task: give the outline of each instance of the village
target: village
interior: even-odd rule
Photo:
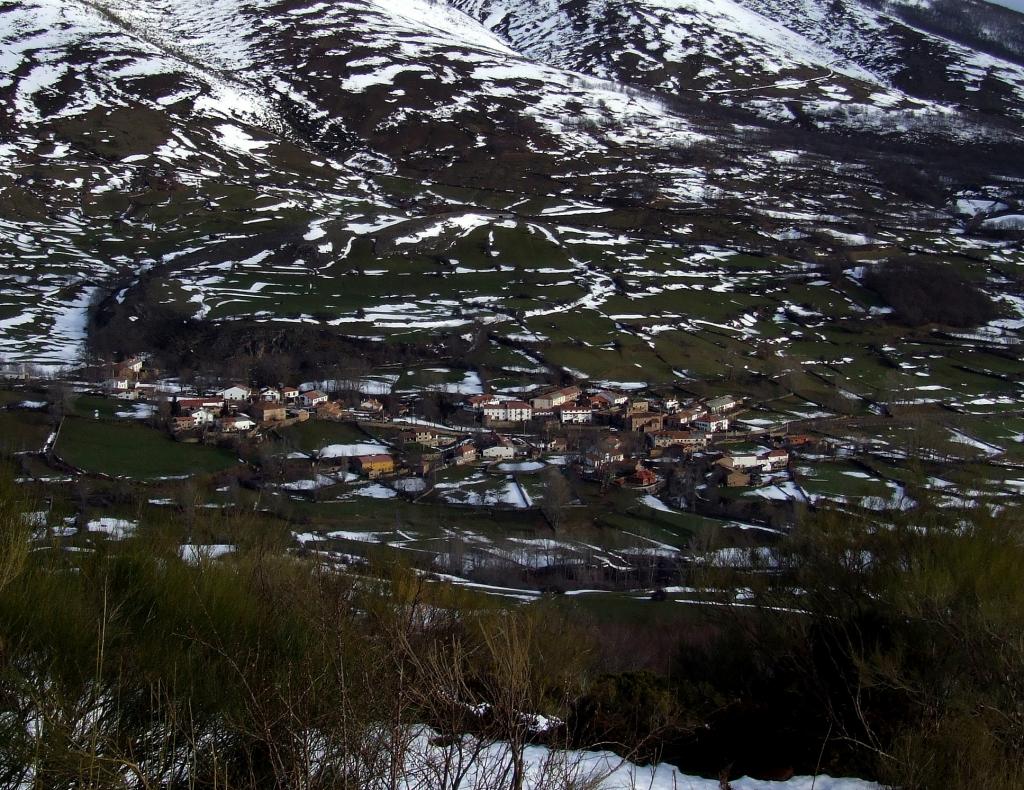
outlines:
[[[472,465],[487,466],[550,459],[570,469],[582,479],[656,494],[665,488],[665,465],[697,465],[709,484],[731,488],[758,485],[763,478],[785,472],[791,463],[791,448],[811,443],[812,437],[735,425],[734,418],[746,408],[742,398],[727,395],[684,401],[672,396],[648,396],[636,390],[625,392],[576,384],[538,389],[527,396],[481,393],[445,396],[450,405],[445,423],[418,416],[421,393],[377,398],[349,388],[329,393],[313,384],[254,387],[233,383],[205,394],[166,391],[148,382],[143,358],[132,358],[116,365],[115,375],[103,384],[105,393],[122,400],[157,401],[167,431],[180,442],[221,444],[260,443],[291,426],[312,421],[347,423],[365,432],[367,443],[356,443],[323,457],[314,457],[321,471],[351,473],[373,481],[415,477],[432,481],[446,468]],[[400,484],[398,490],[419,492],[428,486]],[[671,497],[674,506],[687,507],[685,497],[677,493]],[[306,461],[300,452],[291,460]]]
[[[974,420],[946,404],[878,400],[851,414],[748,377],[687,378],[658,384],[594,379],[553,367],[510,377],[453,359],[373,364],[356,356],[310,369],[282,365],[269,369],[167,368],[159,357],[135,356],[116,361],[99,360],[52,375],[16,365],[0,369],[0,447],[15,479],[46,505],[47,519],[68,543],[90,547],[116,523],[120,534],[156,532],[164,522],[185,546],[199,542],[218,551],[272,538],[279,550],[321,556],[339,564],[385,552],[462,584],[493,584],[502,589],[595,587],[614,589],[676,583],[695,557],[740,561],[737,551],[773,544],[817,510],[836,510],[877,523],[923,506],[962,507],[956,481],[971,479],[972,498],[995,512],[1020,491],[1018,445],[1000,437],[1024,431],[1021,417]],[[198,508],[221,514],[221,525],[198,535],[188,533]]]

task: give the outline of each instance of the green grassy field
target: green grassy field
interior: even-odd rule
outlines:
[[[65,419],[55,449],[56,453],[70,464],[87,471],[139,479],[210,473],[226,469],[237,464],[237,458],[228,451],[207,446],[178,443],[155,429],[132,423],[99,421],[76,417]]]
[[[0,446],[9,452],[37,451],[41,450],[46,439],[52,429],[49,417],[44,413],[30,412],[22,410],[14,411],[6,411],[0,410]]]
[[[308,453],[313,452],[333,444],[342,444],[365,443],[372,441],[369,437],[357,428],[349,424],[319,420],[310,420],[277,431],[280,438],[280,446],[289,450],[295,450]]]
[[[0,389],[0,408],[6,407],[13,404],[18,404],[26,401],[41,402],[47,400],[42,393],[17,390],[4,390]]]
[[[655,601],[646,595],[632,593],[596,592],[579,595],[562,595],[551,597],[550,603],[584,622],[590,622],[601,625],[624,625],[639,629],[675,629],[701,627],[707,624],[709,616],[716,614],[715,608],[688,602],[699,599],[697,595],[669,594],[665,600]]]
[[[75,415],[92,418],[97,411],[101,418],[113,418],[118,411],[124,411],[131,408],[131,403],[111,398],[93,395],[83,395],[74,397],[72,405]]]
[[[839,462],[834,463],[817,463],[807,467],[801,466],[799,478],[800,485],[811,496],[847,499],[854,502],[866,497],[876,497],[886,502],[893,496],[893,488],[856,465]]]

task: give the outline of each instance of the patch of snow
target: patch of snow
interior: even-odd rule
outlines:
[[[119,540],[129,537],[134,533],[138,526],[137,522],[128,520],[110,517],[101,517],[101,518],[89,521],[87,524],[87,531],[93,532],[105,533],[111,540]]]
[[[194,565],[205,559],[215,559],[226,555],[236,551],[237,547],[231,544],[185,544],[179,547],[179,555],[184,562]]]
[[[390,448],[385,445],[375,442],[367,442],[363,443],[341,444],[335,444],[327,446],[321,449],[319,453],[320,457],[326,459],[388,453]]]
[[[396,497],[397,493],[392,489],[378,483],[374,483],[360,488],[354,491],[354,495],[377,499],[388,499]]]

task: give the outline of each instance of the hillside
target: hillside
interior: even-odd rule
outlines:
[[[601,379],[635,376],[665,382],[701,360],[663,350],[705,342],[708,325],[734,326],[747,354],[758,351],[779,306],[820,301],[801,297],[820,269],[911,253],[970,268],[974,277],[1007,277],[1019,255],[1014,240],[1021,193],[1021,70],[1012,46],[1020,15],[991,11],[1009,31],[983,52],[911,24],[905,7],[841,3],[829,9],[778,0],[712,4],[669,2],[531,4],[349,0],[333,3],[220,0],[214,3],[21,0],[0,5],[2,134],[0,146],[0,353],[12,360],[57,365],[79,358],[85,349],[118,353],[165,348],[175,364],[200,335],[211,346],[228,318],[420,346],[485,326],[496,343],[543,342],[553,347],[506,362],[510,370],[544,363]],[[833,317],[867,315],[873,299],[853,280],[822,295]],[[744,298],[709,304],[692,289],[744,293]],[[998,274],[978,266],[979,259],[997,262]],[[621,358],[622,348],[638,349],[631,363]]]

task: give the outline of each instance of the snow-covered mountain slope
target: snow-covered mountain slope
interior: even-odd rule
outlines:
[[[907,93],[880,64],[816,39],[814,30],[772,21],[749,5],[682,0],[532,4],[405,0],[7,0],[0,13],[0,355],[54,364],[75,358],[95,307],[126,339],[168,316],[215,320],[240,317],[339,326],[367,336],[391,330],[431,331],[477,321],[521,331],[522,320],[575,307],[599,311],[616,290],[612,278],[651,259],[705,266],[707,243],[807,259],[819,253],[820,230],[831,231],[825,250],[871,225],[930,234],[955,224],[928,176],[900,176],[892,163],[943,155],[944,191],[984,184],[1010,211],[1018,184],[1002,166],[1021,138],[1018,126]],[[821,132],[828,129],[869,131],[855,139]],[[896,134],[912,151],[885,148]],[[977,154],[963,140],[990,146]]]
[[[991,110],[993,105],[1018,118],[1024,110],[1024,70],[1011,47],[995,47],[1002,57],[968,48],[939,30],[931,33],[913,23],[937,29],[917,6],[859,0],[657,0],[520,1],[515,0],[449,0],[512,43],[520,51],[548,63],[674,95],[697,95],[707,100],[746,107],[785,120],[795,102],[812,115],[839,105],[859,105],[874,109],[935,107]],[[1006,28],[1000,35],[1009,42],[1024,36],[1024,21],[1010,11],[991,11]],[[945,32],[953,30],[951,19],[964,20],[980,3],[946,9]]]

